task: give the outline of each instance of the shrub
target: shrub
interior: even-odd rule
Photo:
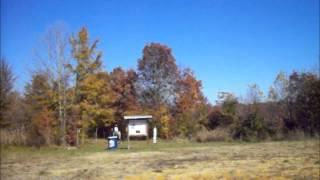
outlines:
[[[197,132],[195,136],[195,140],[198,142],[202,142],[219,141],[228,141],[232,140],[231,137],[229,129],[221,128],[217,128],[213,130],[202,129],[202,130]]]
[[[0,132],[0,144],[3,145],[10,145],[8,144],[15,145],[25,145],[27,141],[27,137],[25,132],[23,132],[15,130],[11,130],[1,129]]]
[[[254,113],[249,113],[248,115],[238,122],[234,124],[233,128],[232,129],[233,138],[248,141],[253,141],[260,140],[268,138],[269,134],[269,129],[267,128],[263,117],[261,117],[256,113],[258,112],[252,112]]]
[[[285,135],[285,139],[288,140],[304,140],[308,138],[308,137],[312,137],[307,133],[306,133],[302,130],[294,130],[287,132]]]
[[[221,127],[227,127],[231,125],[235,121],[235,117],[232,115],[223,113],[219,110],[215,110],[211,112],[208,117],[207,127],[212,130],[220,126]]]

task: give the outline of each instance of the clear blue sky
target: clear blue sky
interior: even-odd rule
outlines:
[[[226,91],[233,92],[237,95],[244,95],[248,84],[258,83],[265,93],[277,74],[281,70],[289,73],[295,70],[307,70],[315,66],[319,58],[319,0],[210,0],[206,1],[196,0],[137,0],[133,1],[105,0],[70,0],[1,0],[1,56],[8,60],[17,76],[16,87],[19,91],[23,91],[24,86],[30,79],[29,69],[33,66],[31,60],[33,56],[32,50],[43,35],[47,27],[59,21],[66,23],[69,31],[75,33],[83,26],[88,27],[91,38],[99,38],[101,42],[98,48],[104,52],[104,65],[108,71],[117,66],[128,68],[136,68],[138,59],[142,54],[143,47],[150,42],[158,42],[168,45],[172,49],[178,65],[193,69],[198,79],[202,80],[204,93],[213,104],[219,91]]]

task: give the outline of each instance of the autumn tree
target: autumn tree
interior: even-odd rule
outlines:
[[[0,128],[2,128],[6,127],[10,125],[10,122],[5,117],[5,115],[8,109],[10,104],[10,100],[9,98],[10,94],[12,91],[15,78],[12,72],[11,68],[7,62],[4,58],[1,58],[0,61],[0,106]]]
[[[175,59],[170,48],[164,45],[157,43],[152,43],[145,46],[143,50],[143,56],[138,62],[138,86],[140,94],[140,99],[141,103],[145,109],[150,109],[154,112],[162,112],[160,113],[155,113],[154,123],[159,127],[161,137],[169,137],[169,131],[167,131],[169,123],[167,123],[171,117],[169,107],[174,104],[175,94],[175,84],[177,81],[178,73],[178,69],[176,65]]]
[[[113,106],[115,101],[115,94],[112,90],[110,82],[110,77],[108,73],[104,72],[97,72],[99,73],[89,75],[84,79],[83,84],[80,89],[84,96],[85,101],[80,103],[82,111],[82,115],[86,120],[83,125],[89,129],[87,130],[93,132],[91,131],[95,130],[95,137],[97,137],[97,132],[99,127],[107,127],[111,125],[115,122],[114,116],[114,110]]]
[[[82,131],[81,135],[82,139],[82,143],[84,143],[85,134],[87,131],[90,124],[88,109],[88,99],[90,96],[86,90],[86,83],[91,82],[86,78],[91,78],[91,80],[95,79],[94,75],[96,75],[101,69],[102,60],[101,62],[102,53],[95,50],[99,41],[95,40],[92,44],[89,40],[89,36],[88,32],[86,28],[82,28],[79,33],[77,37],[71,36],[70,40],[72,51],[72,57],[75,59],[76,63],[75,67],[69,64],[68,68],[69,67],[75,76],[75,94],[73,106],[74,112],[77,115],[73,115],[74,119],[72,120],[77,122],[69,124],[74,126],[76,123],[80,127],[82,127]],[[67,128],[70,129],[74,129],[77,127]],[[74,130],[71,131],[74,132]]]
[[[60,137],[60,142],[58,143],[65,145],[66,141],[65,132],[66,134],[66,124],[67,98],[66,93],[68,86],[69,72],[66,67],[69,62],[67,55],[67,50],[68,46],[67,35],[65,26],[61,23],[56,23],[48,28],[44,36],[41,40],[40,44],[36,47],[34,51],[35,59],[38,63],[40,67],[37,67],[47,72],[51,81],[54,82],[54,97],[53,97],[56,102],[56,115],[59,121],[60,131],[59,135]]]
[[[270,86],[269,91],[269,97],[268,95],[269,100],[275,101],[279,101],[283,100],[287,97],[288,93],[288,87],[289,83],[284,72],[280,71],[276,77],[276,79],[274,81],[272,86]]]
[[[293,72],[289,78],[289,94],[287,98],[288,104],[289,118],[285,122],[286,127],[290,130],[298,129],[302,129],[307,135],[314,135],[319,133],[320,127],[320,115],[319,111],[320,107],[320,82],[319,78],[315,75],[310,73],[301,73]]]
[[[236,114],[237,107],[238,101],[236,97],[233,93],[227,92],[219,92],[218,95],[218,99],[217,104],[221,106],[223,113],[233,116],[237,115]]]
[[[120,129],[124,132],[127,123],[122,120],[124,115],[137,114],[140,110],[140,106],[138,102],[138,96],[136,88],[137,77],[138,79],[137,73],[133,70],[131,69],[127,71],[124,70],[120,67],[117,68],[113,69],[114,70],[110,73],[111,81],[110,81],[112,89],[115,95],[115,99],[114,104],[113,106],[115,110],[114,117]]]
[[[142,96],[144,104],[151,105],[151,106],[156,105],[156,106],[162,103],[165,104],[169,104],[173,102],[174,98],[173,96],[174,92],[174,86],[178,76],[178,69],[176,65],[175,60],[173,56],[170,48],[164,45],[157,43],[151,43],[144,47],[143,52],[143,57],[139,60],[138,65],[138,71],[140,86],[142,90]]]
[[[30,128],[31,122],[29,117],[28,116],[27,109],[28,105],[25,102],[25,100],[22,94],[21,95],[18,91],[14,91],[10,93],[9,98],[10,103],[8,107],[8,109],[6,109],[5,118],[9,123],[10,121],[10,126],[6,127],[5,130],[3,128],[2,132],[9,132],[11,135],[6,143],[10,144],[21,145],[25,145],[26,143],[27,138],[27,134]],[[2,137],[1,135],[1,140],[6,139],[5,135],[3,135]]]
[[[241,115],[235,125],[232,133],[234,138],[245,140],[251,140],[262,139],[267,137],[267,132],[268,130],[264,120],[263,116],[261,116],[259,109],[259,105],[261,104],[263,96],[263,92],[261,91],[259,86],[257,84],[253,84],[248,86],[247,95],[247,102],[246,107]]]
[[[250,104],[256,105],[256,104],[261,102],[263,98],[264,95],[259,86],[260,85],[254,84],[250,84],[249,86],[248,84],[247,97],[247,103]]]
[[[232,125],[238,120],[238,116],[237,112],[239,103],[238,100],[233,93],[227,92],[219,92],[218,94],[218,98],[216,107],[212,109],[209,113],[207,125],[209,129],[214,129],[218,127],[221,127],[225,129],[225,131],[229,130],[231,125]]]
[[[207,101],[202,92],[202,85],[201,81],[197,80],[193,72],[189,69],[184,69],[181,73],[180,77],[176,85],[176,107],[177,109],[175,117],[176,117],[178,134],[185,136],[191,137],[191,135],[200,129],[201,125],[205,124],[207,120],[208,112],[207,105]]]
[[[48,75],[42,72],[38,72],[33,75],[31,83],[26,85],[25,96],[26,103],[28,106],[28,114],[30,118],[31,123],[30,132],[30,136],[29,140],[32,145],[48,145],[56,141],[57,136],[58,132],[58,122],[54,119],[53,102],[53,95],[52,86],[49,81]]]
[[[280,71],[276,77],[272,85],[269,89],[268,99],[270,103],[270,110],[272,111],[273,117],[283,119],[287,118],[289,116],[288,113],[288,105],[289,85],[289,81],[286,76],[284,72]]]
[[[67,116],[66,117],[66,142],[70,145],[72,146],[79,145],[79,139],[77,138],[78,134],[78,128],[80,125],[79,117],[80,111],[79,106],[75,105],[75,87],[73,86],[66,90],[67,103],[68,105],[66,111]]]
[[[266,122],[271,129],[274,129],[275,133],[282,133],[280,132],[283,127],[283,122],[287,117],[288,119],[288,111],[287,104],[288,90],[289,82],[284,72],[280,71],[273,82],[269,89],[268,100],[265,104],[264,107],[264,114],[266,121]]]
[[[0,139],[0,144],[11,144],[22,145],[26,143],[26,132],[29,127],[29,123],[27,118],[25,104],[22,97],[18,91],[14,91],[13,87],[15,79],[12,70],[7,61],[3,58],[0,59],[0,134],[1,132]]]

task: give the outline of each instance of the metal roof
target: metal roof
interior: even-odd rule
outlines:
[[[152,115],[136,115],[132,116],[124,116],[124,119],[126,120],[130,120],[145,119],[152,119]]]

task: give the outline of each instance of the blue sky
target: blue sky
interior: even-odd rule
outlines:
[[[265,93],[280,70],[290,73],[294,70],[307,70],[313,68],[317,63],[319,59],[319,0],[210,0],[206,1],[198,0],[137,0],[133,1],[101,0],[1,0],[1,56],[6,58],[11,65],[15,74],[18,78],[15,86],[19,91],[23,91],[25,83],[30,80],[30,71],[33,67],[33,49],[44,34],[47,27],[57,22],[62,22],[67,25],[69,32],[76,33],[83,25],[88,28],[92,39],[99,38],[101,42],[97,48],[104,52],[104,67],[109,71],[118,66],[129,68],[137,68],[137,59],[141,57],[143,47],[149,42],[159,42],[172,48],[174,55],[179,66],[192,68],[198,79],[202,81],[204,93],[213,104],[219,91],[227,91],[235,93],[237,96],[245,94],[248,84],[257,83]]]

